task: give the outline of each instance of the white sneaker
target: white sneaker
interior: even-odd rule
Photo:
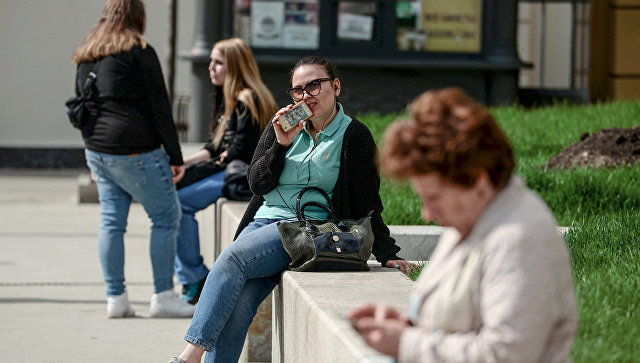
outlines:
[[[151,299],[150,308],[150,316],[156,318],[185,318],[192,317],[195,311],[195,305],[192,305],[182,300],[177,293],[173,292],[173,288],[159,293],[154,293]]]
[[[135,311],[129,302],[127,291],[119,295],[111,296],[107,296],[107,318],[120,318],[135,317]]]

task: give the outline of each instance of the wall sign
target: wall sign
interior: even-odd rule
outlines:
[[[467,52],[472,53],[481,51],[482,0],[422,0],[421,8],[420,27],[424,32],[425,50],[435,52]]]

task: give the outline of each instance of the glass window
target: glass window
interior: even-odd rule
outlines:
[[[319,46],[319,29],[320,25],[319,18],[319,0],[285,0],[285,16],[284,31],[283,48],[317,49]]]
[[[475,53],[481,51],[481,30],[482,0],[410,0],[410,1],[396,1],[396,22],[397,26],[396,41],[396,49],[402,51],[456,52]]]
[[[234,25],[234,34],[248,42],[252,47],[261,48],[284,48],[315,49],[319,48],[319,0],[235,0]]]
[[[374,38],[374,32],[375,18],[377,11],[377,6],[375,2],[366,2],[340,1],[338,4],[338,13],[337,36],[339,40],[348,41],[372,41]]]

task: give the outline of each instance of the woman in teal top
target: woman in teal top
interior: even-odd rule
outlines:
[[[341,90],[341,83],[332,64],[320,57],[308,57],[299,61],[293,69],[289,92],[294,102],[305,101],[314,114],[309,121],[300,123],[286,133],[277,121],[278,117],[292,108],[288,105],[277,112],[258,143],[248,174],[250,187],[254,194],[237,231],[234,243],[227,247],[213,265],[206,282],[190,327],[185,337],[189,343],[178,359],[173,357],[172,362],[199,362],[203,353],[207,351],[205,362],[232,362],[238,360],[249,327],[260,303],[268,296],[275,286],[277,276],[289,265],[290,257],[283,248],[277,225],[279,220],[296,218],[292,204],[305,186],[318,186],[330,195],[338,218],[358,220],[372,211],[371,220],[375,238],[373,253],[381,265],[406,271],[410,265],[396,256],[399,249],[381,218],[382,206],[378,192],[380,181],[375,162],[377,150],[370,132],[362,123],[346,115],[338,100]],[[304,211],[309,218],[324,219],[328,215],[319,209]],[[323,201],[319,195],[304,193],[304,202],[311,200]]]
[[[295,217],[292,208],[301,189],[307,186],[315,186],[327,191],[330,197],[336,182],[340,165],[340,157],[345,131],[352,121],[351,117],[345,115],[340,103],[335,103],[338,110],[330,123],[321,131],[317,132],[315,137],[312,136],[312,131],[304,128],[299,132],[286,153],[284,167],[280,177],[278,187],[263,196],[265,200],[263,204],[253,218],[285,219]],[[305,210],[305,215],[311,219],[323,219],[327,218],[327,212],[319,208],[310,207]],[[304,193],[302,203],[311,200],[326,204],[324,198],[318,193]]]

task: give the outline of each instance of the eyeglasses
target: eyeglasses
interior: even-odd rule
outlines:
[[[321,83],[325,81],[331,81],[331,78],[321,78],[310,81],[302,88],[298,87],[290,88],[287,92],[294,101],[297,102],[301,101],[304,97],[305,92],[311,96],[316,96],[320,93],[321,89]]]

